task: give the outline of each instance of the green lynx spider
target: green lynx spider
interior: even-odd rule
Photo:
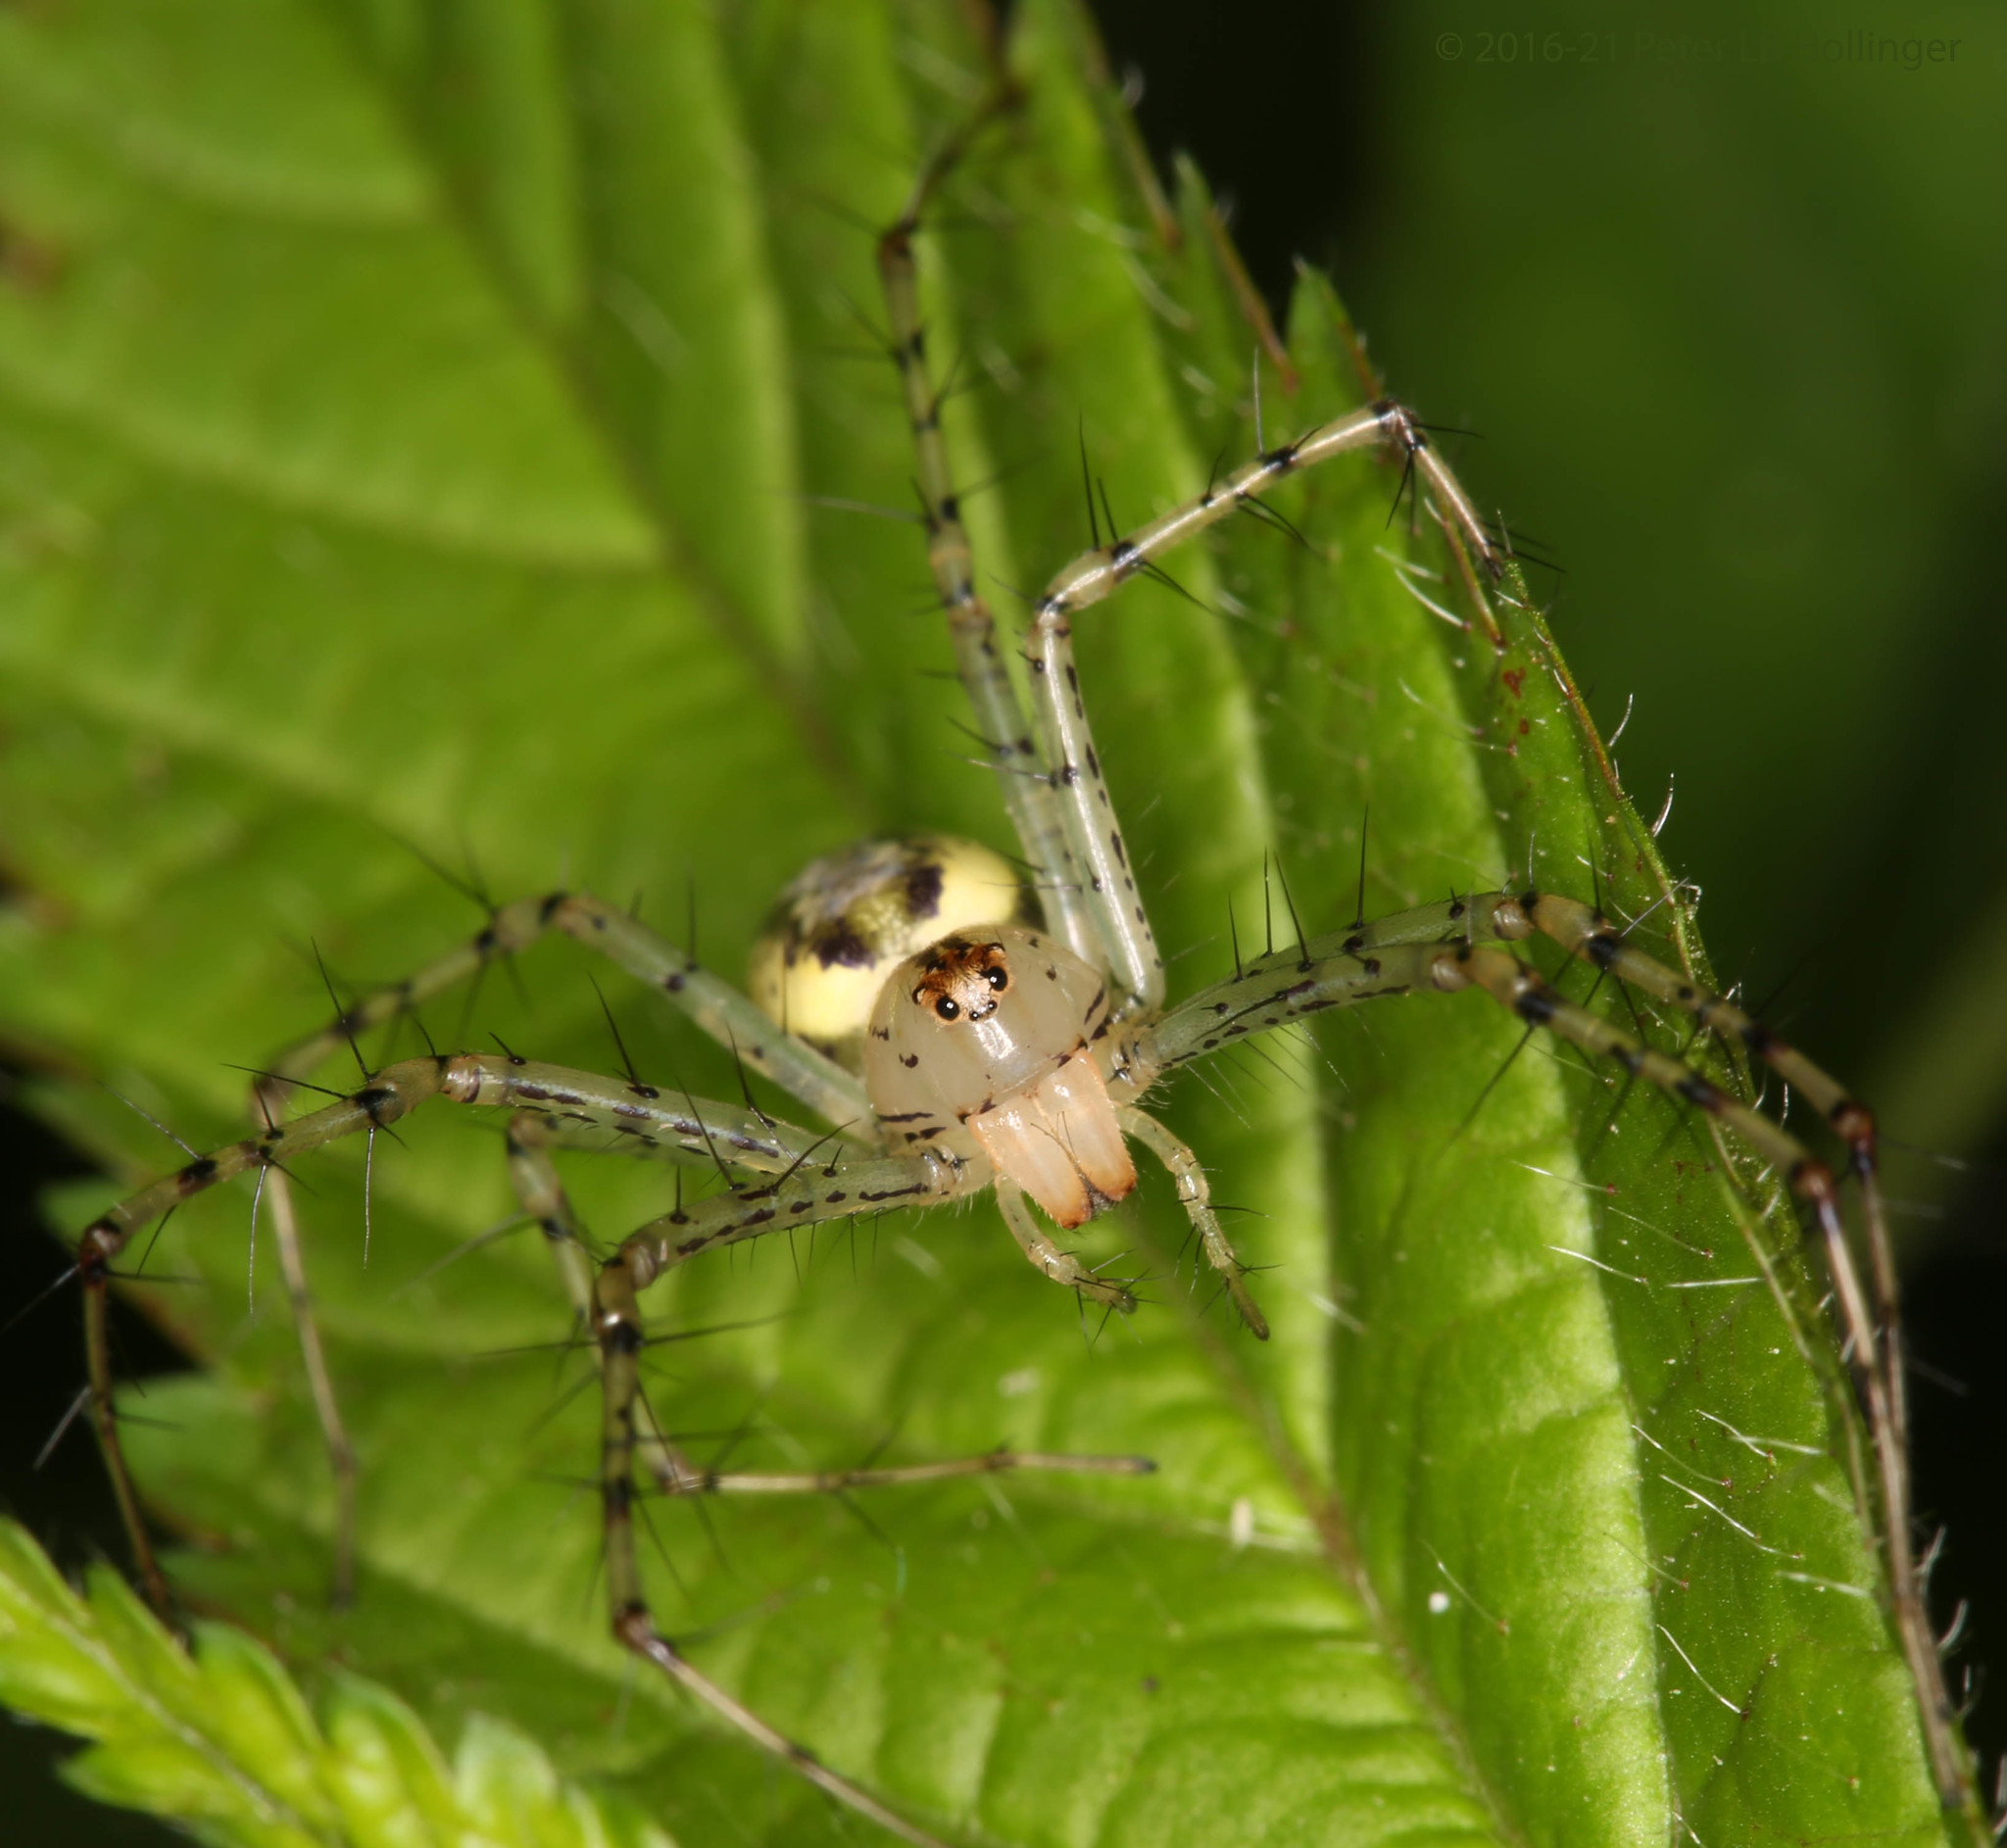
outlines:
[[[402,984],[367,995],[327,1029],[285,1053],[255,1091],[263,1128],[115,1205],[78,1240],[93,1418],[148,1596],[165,1614],[171,1602],[120,1446],[106,1316],[112,1268],[136,1235],[175,1203],[250,1170],[274,1227],[338,1495],[337,1583],[352,1583],[355,1466],[312,1309],[284,1162],[329,1142],[389,1127],[431,1096],[510,1111],[510,1173],[526,1214],[540,1222],[597,1343],[605,1403],[600,1476],[612,1628],[622,1644],[835,1798],[911,1843],[932,1838],[773,1729],[691,1665],[652,1622],[639,1570],[632,1516],[637,1464],[661,1491],[822,1489],[1010,1468],[1139,1471],[1141,1460],[1000,1453],[915,1468],[735,1479],[697,1471],[647,1425],[640,1394],[641,1290],[688,1258],[780,1229],[961,1199],[995,1186],[1004,1217],[1033,1264],[1088,1300],[1125,1312],[1133,1297],[1052,1241],[1031,1215],[1009,1163],[964,1144],[901,1151],[878,1093],[653,931],[587,894],[561,893],[501,906],[477,938]],[[1410,412],[1387,400],[1258,455],[1198,499],[1084,555],[1057,574],[1038,602],[1026,644],[1033,700],[1027,723],[976,579],[939,422],[916,288],[912,237],[959,143],[932,164],[878,250],[896,361],[914,439],[932,576],[952,630],[962,682],[1024,858],[1035,870],[1046,937],[1101,977],[1101,991],[1047,1053],[1060,1062],[1083,1052],[1121,1128],[1169,1170],[1207,1262],[1253,1335],[1267,1334],[1196,1155],[1141,1104],[1165,1074],[1239,1041],[1375,996],[1477,987],[1512,1013],[1704,1111],[1787,1179],[1823,1240],[1855,1386],[1869,1415],[1901,1640],[1924,1700],[1934,1770],[1949,1802],[1959,1787],[1948,1710],[1909,1540],[1902,1364],[1872,1115],[1839,1085],[1733,1003],[1643,954],[1591,905],[1538,891],[1478,893],[1271,949],[1167,1010],[1165,975],[1092,740],[1070,640],[1074,617],[1286,475],[1331,458],[1380,448],[1401,463],[1444,529],[1478,605],[1505,576],[1505,557]],[[659,1094],[637,1084],[499,1054],[427,1055],[385,1066],[350,1095],[287,1121],[281,1112],[295,1085],[354,1039],[554,930],[575,937],[652,987],[831,1128],[818,1132],[777,1123],[749,1107]],[[1842,1222],[1835,1174],[1783,1126],[1559,994],[1509,947],[1537,935],[1745,1047],[1814,1107],[1847,1147],[1872,1261],[1863,1280]],[[667,1158],[727,1167],[727,1191],[641,1227],[596,1267],[577,1232],[550,1154],[557,1148],[603,1148],[611,1139]],[[1090,1168],[1090,1210],[1118,1192]]]

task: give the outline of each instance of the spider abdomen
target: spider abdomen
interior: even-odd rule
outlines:
[[[870,1101],[893,1145],[979,1149],[1062,1227],[1075,1227],[1134,1189],[1136,1177],[1097,1055],[1106,1041],[1109,994],[1101,973],[1040,932],[1004,925],[948,935],[897,966],[878,995],[866,1038],[862,1066]]]
[[[749,995],[770,1019],[855,1070],[859,1043],[877,992],[895,964],[951,931],[1003,924],[1029,916],[1025,883],[1007,859],[977,844],[938,833],[865,842],[812,862],[781,895],[750,958]]]

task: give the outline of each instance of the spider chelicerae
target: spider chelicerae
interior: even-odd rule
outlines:
[[[1591,903],[1533,888],[1467,894],[1319,935],[1295,926],[1176,1005],[1092,736],[1071,644],[1073,619],[1215,521],[1261,509],[1264,490],[1310,465],[1350,452],[1385,451],[1429,504],[1479,595],[1509,578],[1509,558],[1408,411],[1386,400],[1262,453],[1190,503],[1091,550],[1055,577],[1036,603],[1027,640],[1028,715],[977,578],[939,422],[942,391],[927,359],[911,240],[953,147],[878,248],[893,345],[914,439],[932,575],[954,638],[961,680],[1017,843],[1016,860],[940,835],[876,842],[818,860],[784,897],[746,996],[617,906],[564,892],[500,906],[476,940],[404,983],[366,997],[259,1081],[260,1131],[118,1204],[86,1229],[79,1246],[96,1420],[150,1597],[170,1607],[119,1445],[105,1317],[108,1277],[128,1242],[171,1204],[250,1172],[284,1259],[340,1501],[337,1579],[351,1582],[355,1474],[334,1379],[310,1310],[286,1164],[317,1145],[386,1129],[432,1096],[508,1112],[510,1171],[524,1211],[542,1226],[597,1348],[606,1408],[599,1477],[612,1627],[621,1643],[851,1807],[916,1843],[934,1838],[776,1733],[658,1632],[644,1595],[633,1530],[637,1475],[666,1494],[724,1486],[649,1425],[640,1386],[644,1289],[690,1258],[778,1231],[965,1199],[989,1190],[1029,1261],[1087,1302],[1119,1315],[1135,1308],[1138,1281],[1078,1257],[1062,1237],[1131,1192],[1137,1146],[1170,1175],[1204,1265],[1251,1336],[1268,1334],[1248,1268],[1222,1224],[1200,1157],[1145,1104],[1168,1073],[1318,1013],[1378,997],[1475,988],[1516,1016],[1710,1116],[1787,1180],[1825,1240],[1859,1391],[1871,1411],[1903,1634],[1920,1686],[1935,1688],[1935,1662],[1912,1595],[1900,1449],[1901,1375],[1886,1268],[1857,1280],[1830,1169],[1780,1124],[1559,991],[1510,948],[1535,936],[1733,1041],[1775,1071],[1839,1134],[1862,1185],[1872,1250],[1884,1252],[1872,1117],[1842,1088],[1730,1001],[1643,953]],[[824,1126],[801,1129],[761,1111],[500,1053],[430,1054],[386,1065],[351,1094],[291,1119],[284,1112],[301,1080],[349,1043],[551,931],[584,942],[664,997]],[[559,1179],[552,1151],[608,1143],[723,1169],[725,1190],[644,1225],[602,1261],[591,1255]],[[1143,1461],[1004,1451],[941,1464],[804,1475],[791,1486],[824,1488],[1018,1468],[1133,1474]]]

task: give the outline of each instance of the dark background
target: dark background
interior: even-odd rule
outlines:
[[[1185,147],[1233,204],[1236,232],[1260,287],[1279,304],[1298,253],[1331,270],[1395,390],[1436,420],[1479,432],[1455,456],[1467,484],[1566,567],[1551,583],[1555,625],[1606,734],[1634,707],[1618,755],[1641,809],[1677,786],[1664,845],[1675,869],[1704,886],[1703,927],[1718,967],[1882,1109],[1905,1241],[1921,1519],[1948,1535],[1933,1590],[1941,1623],[1973,1604],[1952,1669],[2007,1660],[2002,1447],[2007,1369],[1996,1328],[2007,1289],[2007,634],[1996,552],[2007,478],[2007,24],[1978,8],[1904,7],[1832,27],[1808,6],[1696,7],[1651,15],[1587,7],[1098,0],[1112,64],[1144,74],[1141,122],[1158,158]],[[0,1339],[0,1493],[69,1564],[122,1551],[90,1440],[78,1430],[38,1475],[25,1467],[75,1392],[80,1370],[73,1301],[66,1294]],[[15,1840],[112,1845],[165,1840],[160,1826],[48,1794],[52,1735],[0,1725],[0,1778]],[[0,1302],[21,1303],[61,1268],[31,1202],[70,1158],[13,1116],[0,1125],[9,1220],[0,1231]],[[2007,1695],[1979,1687],[1971,1731],[1988,1769],[2007,1748]],[[169,1358],[126,1317],[127,1368],[144,1374]],[[1960,48],[1905,69],[1902,40]]]

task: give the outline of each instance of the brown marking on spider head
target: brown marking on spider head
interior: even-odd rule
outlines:
[[[942,940],[922,958],[920,978],[912,992],[912,1001],[946,1023],[983,1020],[996,1010],[1000,997],[1007,991],[1012,979],[1007,955],[1000,943],[955,936]]]

